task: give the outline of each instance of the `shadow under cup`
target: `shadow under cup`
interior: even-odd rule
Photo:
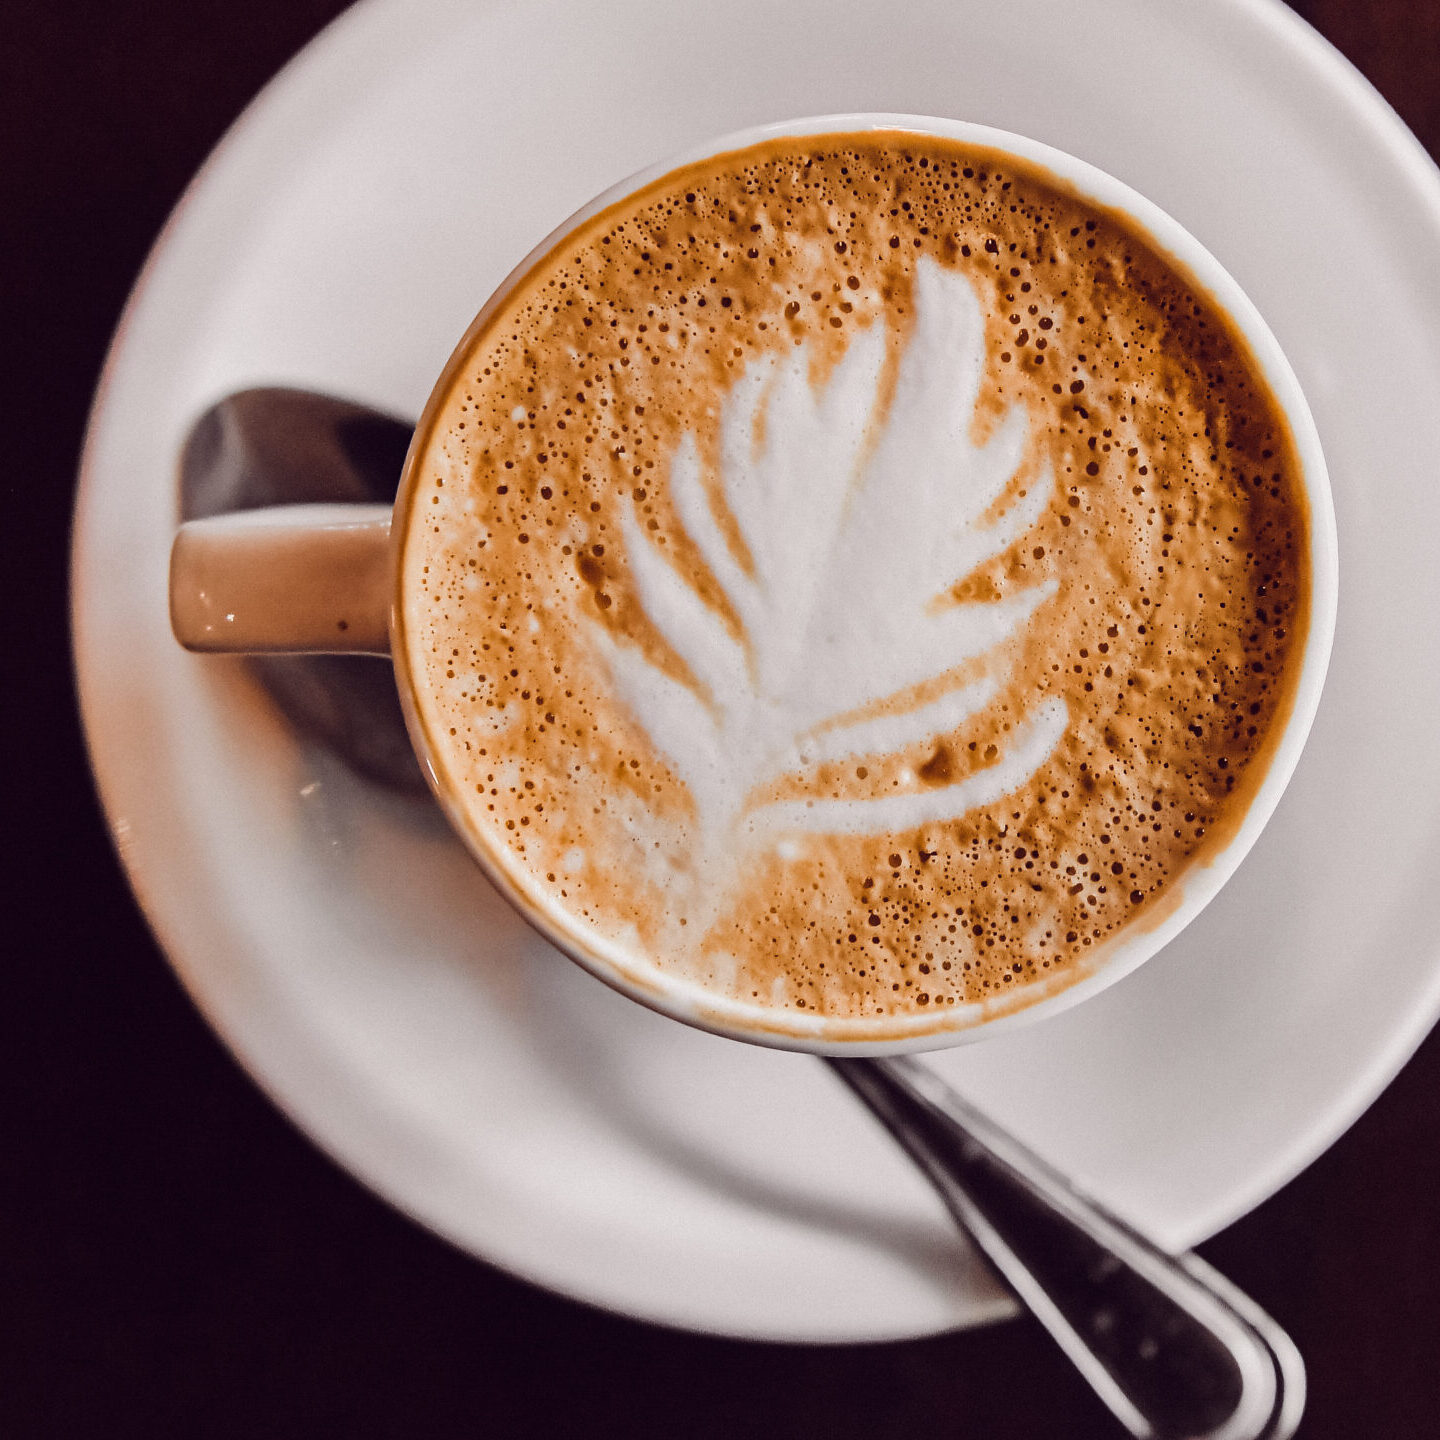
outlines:
[[[206,537],[181,532],[172,566],[172,613],[181,643],[200,649],[381,651],[388,645],[412,744],[435,794],[470,851],[501,892],[552,942],[602,980],[657,1011],[723,1035],[794,1050],[861,1055],[936,1048],[975,1039],[1074,1004],[1126,975],[1159,950],[1208,904],[1250,849],[1288,782],[1316,711],[1334,629],[1337,577],[1335,523],[1324,462],[1313,421],[1294,374],[1261,316],[1218,262],[1173,220],[1120,182],[1083,162],[1023,137],[960,122],[898,115],[843,115],[769,126],[729,136],[629,178],[576,213],[521,262],[472,324],[440,378],[410,444],[391,524],[384,510],[315,513],[251,512],[249,549],[242,553],[220,529]],[[1226,809],[1227,833],[1169,880],[1165,891],[1127,924],[1060,973],[1027,980],[992,998],[866,1018],[818,1014],[739,998],[686,977],[595,928],[558,902],[553,889],[461,799],[468,789],[436,737],[437,711],[415,629],[417,603],[407,553],[425,520],[416,511],[467,366],[511,298],[544,271],[557,247],[598,217],[674,173],[711,158],[796,137],[851,136],[895,130],[955,142],[1017,159],[1095,211],[1118,212],[1186,282],[1228,318],[1290,432],[1308,524],[1308,626],[1290,689],[1252,766],[1247,800]],[[226,577],[200,625],[186,596],[222,571]],[[268,577],[263,603],[248,593],[260,573]],[[308,628],[292,623],[302,609],[318,618]],[[303,573],[302,596],[284,577]]]

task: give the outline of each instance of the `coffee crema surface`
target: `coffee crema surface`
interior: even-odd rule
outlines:
[[[578,949],[607,955],[639,983],[659,972],[786,1019],[823,1016],[841,1035],[900,1020],[939,1028],[1060,987],[1088,972],[1110,939],[1168,914],[1191,867],[1238,828],[1292,700],[1308,619],[1308,514],[1288,425],[1232,321],[1133,223],[1015,156],[896,130],[786,138],[682,168],[579,225],[515,286],[473,334],[418,442],[401,540],[401,652],[447,804],[533,909]]]

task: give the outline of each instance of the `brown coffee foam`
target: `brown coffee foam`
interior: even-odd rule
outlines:
[[[476,337],[422,443],[404,541],[405,639],[422,717],[450,794],[534,903],[724,995],[838,1019],[918,1014],[1080,974],[1103,943],[1172,907],[1183,871],[1214,854],[1241,821],[1292,700],[1308,615],[1307,522],[1293,442],[1243,340],[1201,288],[1122,216],[1080,199],[1042,172],[995,152],[899,133],[785,140],[687,168],[587,222],[521,282]],[[914,268],[922,254],[965,272],[982,298],[990,357],[973,428],[978,442],[1016,402],[1029,408],[1032,444],[1009,497],[1051,463],[1057,495],[1039,523],[994,561],[956,580],[955,597],[985,601],[1052,578],[1061,588],[1016,639],[1002,693],[956,733],[891,755],[822,766],[775,783],[754,799],[862,798],[953,783],[984,767],[1039,699],[1063,694],[1071,722],[1055,753],[1017,794],[951,822],[875,838],[800,836],[797,850],[748,853],[739,882],[701,899],[685,875],[693,812],[685,787],[614,698],[595,634],[602,629],[684,682],[693,679],[638,605],[619,532],[620,506],[630,504],[666,555],[741,638],[740,623],[677,518],[667,492],[668,463],[685,432],[696,434],[714,498],[718,410],[746,363],[804,340],[820,384],[861,327],[888,319],[889,385],[911,324]]]

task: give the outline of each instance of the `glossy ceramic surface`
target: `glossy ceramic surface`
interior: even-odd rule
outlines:
[[[432,806],[376,792],[287,732],[238,663],[183,655],[167,631],[164,564],[176,518],[174,459],[189,422],[218,396],[250,383],[299,383],[415,415],[468,318],[532,244],[591,194],[664,152],[777,116],[863,109],[949,114],[1024,132],[1097,163],[1171,211],[1236,276],[1280,337],[1315,411],[1337,502],[1344,597],[1326,694],[1295,779],[1248,861],[1201,918],[1139,973],[1071,1013],[932,1061],[965,1094],[1166,1244],[1192,1244],[1265,1197],[1330,1142],[1385,1084],[1440,1012],[1440,951],[1430,898],[1440,850],[1440,650],[1440,498],[1432,458],[1440,452],[1440,179],[1420,148],[1351,68],[1277,4],[917,0],[908,3],[723,0],[705,13],[661,0],[480,5],[369,0],[324,34],[264,92],[197,179],[143,274],[104,376],[86,452],[75,552],[75,621],[82,702],[104,803],[135,888],[184,983],[257,1080],[330,1152],[391,1201],[476,1254],[558,1290],[646,1318],[726,1333],[783,1339],[891,1338],[984,1321],[1007,1310],[916,1174],[816,1062],[691,1032],[610,992],[541,942],[493,893]]]

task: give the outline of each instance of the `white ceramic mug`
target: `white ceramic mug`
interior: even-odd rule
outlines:
[[[170,581],[172,627],[180,642],[191,650],[234,653],[365,653],[391,656],[413,746],[438,799],[475,858],[501,891],[547,938],[605,982],[662,1013],[734,1038],[818,1053],[876,1054],[933,1048],[976,1039],[1072,1006],[1133,971],[1195,918],[1239,865],[1272,813],[1294,769],[1317,708],[1334,632],[1338,582],[1335,522],[1326,469],[1314,423],[1296,377],[1269,328],[1233,278],[1179,223],[1115,178],[1065,153],[1018,135],[964,122],[889,113],[815,117],[731,134],[631,176],[578,210],[522,260],[475,319],[431,392],[402,474],[395,506],[284,506],[191,522],[181,527],[172,551]],[[1247,344],[1291,428],[1309,512],[1309,625],[1291,709],[1276,721],[1282,729],[1244,816],[1227,843],[1171,880],[1172,901],[1152,917],[1141,916],[1105,946],[1083,977],[1058,989],[1009,992],[1003,1002],[949,1007],[942,1016],[901,1016],[862,1025],[836,1025],[819,1016],[788,1015],[714,994],[594,940],[526,896],[441,783],[412,699],[392,516],[405,517],[415,487],[421,443],[477,333],[518,282],[580,223],[683,165],[780,137],[851,133],[896,129],[949,138],[1013,154],[1043,168],[1087,200],[1126,214],[1228,314]]]

